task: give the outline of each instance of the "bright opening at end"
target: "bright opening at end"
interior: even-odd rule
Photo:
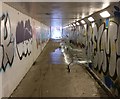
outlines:
[[[62,37],[62,27],[51,27],[51,38],[54,39],[61,39]]]

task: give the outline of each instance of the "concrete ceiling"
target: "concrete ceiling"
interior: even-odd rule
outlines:
[[[28,15],[49,26],[65,26],[65,25],[74,21],[78,19],[84,18],[84,17],[92,14],[93,13],[105,8],[106,7],[112,3],[108,1],[110,0],[106,1],[108,2],[6,2],[7,4]]]

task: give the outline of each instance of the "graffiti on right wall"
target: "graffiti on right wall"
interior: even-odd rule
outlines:
[[[113,93],[114,94],[118,96],[120,95],[120,7],[118,6],[114,6],[112,11],[111,12],[114,16],[115,17],[100,19],[95,19],[95,21],[90,23],[89,21],[87,24],[86,24],[78,26],[77,25],[73,31],[71,28],[64,29],[63,31],[67,34],[69,31],[68,40],[72,37],[73,42],[77,42],[72,44],[76,45],[80,43],[85,45],[83,52],[83,53],[87,54],[84,56],[88,58],[87,59],[92,61],[92,66],[91,64],[89,65],[92,70],[97,74],[104,83]],[[79,34],[76,32],[79,32],[80,37],[76,34]],[[79,48],[78,45],[77,48]],[[75,33],[72,32],[74,31]],[[82,35],[84,36],[81,36]]]
[[[95,25],[88,25],[87,33],[88,39],[87,41],[89,41],[86,46],[88,47],[86,51],[88,56],[92,61],[93,63],[93,67],[91,68],[95,71],[99,71],[100,74],[104,73],[104,77],[102,79],[104,78],[104,82],[115,94],[120,95],[120,20],[117,18],[115,17],[113,18],[101,20],[103,21],[99,23],[100,22],[90,23]]]

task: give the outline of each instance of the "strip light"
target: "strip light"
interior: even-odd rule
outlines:
[[[110,17],[110,13],[108,11],[104,11],[100,13],[100,16],[104,18]]]
[[[73,23],[73,26],[75,26],[77,25]]]
[[[80,23],[78,22],[76,22],[76,25],[80,25]]]
[[[91,23],[92,22],[94,21],[93,17],[89,17],[88,19]]]
[[[80,21],[82,22],[80,23],[85,24],[85,21],[83,20]]]

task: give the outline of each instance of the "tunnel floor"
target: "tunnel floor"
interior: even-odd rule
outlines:
[[[74,64],[71,68],[71,72],[69,74],[67,71],[67,66],[64,61],[64,57],[59,46],[59,42],[54,41],[50,40],[47,45],[41,54],[37,59],[36,62],[31,68],[19,85],[16,89],[11,96],[12,97],[107,97],[107,95],[104,91],[92,77],[85,69],[82,65],[78,65]]]

